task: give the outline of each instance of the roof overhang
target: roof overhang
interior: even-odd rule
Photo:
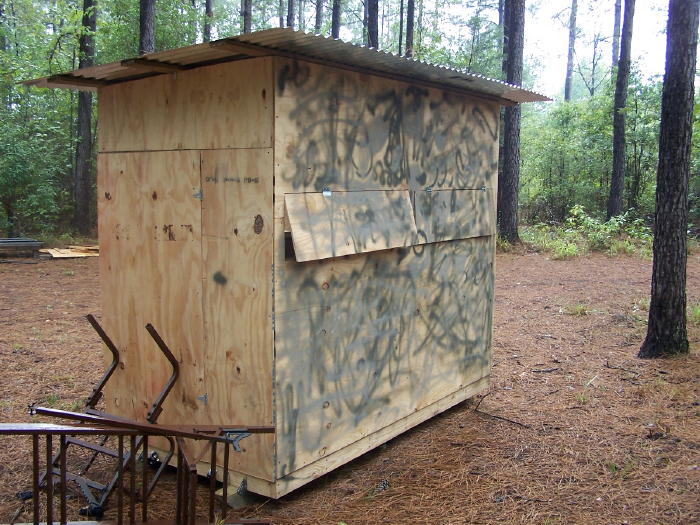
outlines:
[[[551,99],[539,93],[480,75],[435,65],[370,48],[286,28],[278,28],[249,33],[210,42],[145,55],[103,65],[79,69],[66,73],[25,81],[25,85],[53,88],[64,88],[93,91],[104,86],[231,61],[263,56],[280,56],[308,61],[369,74],[377,75],[459,92],[494,100],[507,105],[526,102],[547,101]]]

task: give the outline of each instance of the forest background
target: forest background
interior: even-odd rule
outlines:
[[[665,39],[666,1],[658,0],[638,3],[632,42],[632,62],[626,108],[624,216],[605,222],[613,160],[613,104],[619,47],[619,22],[615,15],[620,0],[563,0],[551,3],[540,0],[526,3],[524,86],[544,92],[555,102],[524,105],[522,118],[519,210],[523,239],[544,247],[563,259],[585,249],[649,252],[653,219]],[[50,241],[95,235],[94,160],[97,127],[96,112],[92,110],[88,173],[89,210],[78,210],[80,153],[79,95],[72,91],[25,88],[19,81],[76,69],[82,60],[80,42],[87,36],[94,44],[95,64],[139,55],[140,4],[133,0],[17,0],[0,0],[0,236],[32,235]],[[407,9],[413,10],[413,58],[420,60],[503,79],[503,3],[496,0],[389,0],[378,3],[379,49],[405,55]],[[335,26],[342,40],[367,45],[367,3],[360,0],[255,0],[156,0],[154,49],[158,51],[242,33],[248,20],[252,31],[283,25],[330,36],[334,7],[340,16]],[[700,148],[693,147],[690,171],[689,232],[700,233]],[[94,32],[84,23],[86,14],[97,17]],[[695,102],[694,127],[700,125]],[[565,78],[571,78],[565,97]],[[695,146],[700,134],[693,132]]]

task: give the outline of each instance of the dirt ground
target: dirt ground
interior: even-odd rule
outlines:
[[[329,524],[380,523],[685,524],[700,522],[700,326],[690,325],[691,354],[685,357],[648,361],[635,358],[645,333],[651,262],[639,258],[596,255],[567,261],[553,261],[540,254],[498,254],[492,386],[486,395],[457,406],[354,461],[278,501],[264,499],[232,515],[288,524],[310,523]],[[102,372],[99,342],[83,315],[99,312],[98,263],[93,259],[42,261],[36,264],[0,264],[0,422],[27,421],[26,406],[30,402],[76,410]],[[2,438],[0,449],[0,521],[8,523],[22,506],[14,493],[30,485],[29,447],[24,438]],[[700,300],[700,254],[689,258],[688,275],[689,304]],[[162,490],[152,505],[157,516],[172,515],[172,498]],[[28,520],[29,514],[19,514],[19,521]]]

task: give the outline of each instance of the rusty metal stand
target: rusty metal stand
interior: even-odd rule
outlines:
[[[81,514],[86,516],[101,517],[107,500],[118,482],[120,470],[128,470],[133,467],[132,454],[136,454],[141,448],[143,461],[157,468],[144,490],[144,497],[150,495],[164,470],[174,455],[176,442],[168,436],[169,448],[165,457],[162,461],[156,456],[149,456],[146,439],[141,435],[137,436],[133,447],[124,453],[107,447],[108,435],[100,436],[99,443],[93,443],[70,436],[66,437],[66,444],[89,450],[90,454],[88,461],[77,473],[65,472],[66,478],[76,483],[88,504],[81,510]],[[116,346],[92,314],[86,317],[112,355],[112,362],[85,402],[85,413],[115,419],[122,419],[96,409],[97,404],[103,396],[104,387],[119,365],[120,355]],[[154,402],[146,418],[149,423],[155,424],[162,410],[162,405],[179,377],[179,363],[154,327],[149,323],[145,326],[149,334],[172,367],[171,375]],[[88,472],[99,455],[116,459],[115,471],[107,483],[101,483],[87,477]],[[39,479],[40,487],[44,487],[50,474],[63,474],[60,464],[61,454],[60,452],[53,457],[53,472],[48,471]],[[29,495],[28,490],[24,495]]]
[[[137,523],[137,500],[141,500],[141,524],[185,525],[221,523],[232,524],[227,521],[226,486],[229,458],[230,435],[241,433],[270,433],[274,431],[273,427],[209,426],[202,427],[153,425],[134,422],[124,423],[117,419],[39,407],[34,407],[34,413],[76,421],[81,424],[62,424],[0,423],[0,435],[23,435],[32,437],[33,524],[40,524],[41,513],[45,515],[45,523],[53,523],[56,516],[61,524],[76,523],[67,521],[67,496],[69,479],[66,467],[67,436],[93,436],[108,435],[118,438],[118,456],[126,457],[125,448],[129,448],[128,463],[118,462],[116,472],[117,501],[116,506],[116,524],[121,525],[128,519],[129,523]],[[136,444],[139,435],[146,447],[150,435],[174,439],[177,443],[178,471],[175,499],[176,521],[148,522],[148,472],[146,468],[141,474],[141,487],[137,487],[135,466]],[[210,452],[213,472],[209,482],[208,521],[197,520],[196,496],[197,482],[196,459],[189,451],[184,439],[203,440],[207,443],[203,454]],[[223,444],[224,495],[217,505],[215,496],[217,459],[217,448],[218,444]],[[45,511],[41,510],[40,466],[43,457],[46,461],[47,469],[44,491]],[[53,447],[58,442],[61,469],[55,473],[53,466]],[[233,523],[259,524],[268,523],[260,520],[237,520]],[[56,514],[54,507],[55,497],[59,497],[59,508]],[[44,451],[40,445],[42,436],[45,442]],[[123,478],[130,472],[128,482]],[[125,495],[129,500],[126,506]]]
[[[61,500],[61,521],[65,523],[65,500],[68,481],[74,482],[89,504],[80,511],[82,515],[100,518],[104,512],[104,507],[113,490],[117,492],[118,523],[122,523],[124,492],[128,492],[130,502],[129,519],[132,524],[135,519],[135,505],[138,498],[142,503],[142,522],[146,522],[148,500],[164,470],[177,452],[176,524],[194,524],[196,515],[195,498],[197,479],[196,463],[207,453],[211,453],[211,466],[209,486],[209,521],[214,522],[214,515],[217,466],[217,444],[224,444],[223,465],[224,498],[220,507],[220,519],[225,520],[227,515],[226,494],[228,476],[229,446],[241,453],[240,441],[254,433],[274,433],[274,426],[217,425],[156,425],[163,404],[179,377],[179,363],[156,330],[150,323],[145,326],[149,334],[172,367],[171,375],[151,406],[144,423],[97,410],[96,405],[103,396],[103,388],[119,366],[120,356],[117,347],[92,315],[87,315],[88,320],[112,354],[112,362],[86,401],[84,412],[74,412],[30,405],[30,414],[54,417],[71,421],[75,426],[61,425],[9,426],[3,429],[0,424],[0,433],[33,435],[33,490],[22,493],[25,500],[33,496],[36,522],[40,488],[45,490],[47,501],[47,522],[51,522],[54,485],[59,484]],[[116,460],[113,473],[106,483],[101,483],[86,476],[99,455]],[[69,445],[90,450],[88,462],[76,473],[68,471],[66,458]],[[162,461],[148,455],[148,436],[158,436],[169,441],[169,449]],[[149,477],[147,465],[143,468],[141,487],[136,491],[136,457],[140,449],[144,463],[157,463],[157,471]],[[43,433],[46,437],[46,471],[39,475],[38,439]],[[202,456],[195,458],[189,452],[184,439],[207,441]],[[55,433],[60,436],[59,451],[54,455],[51,438]],[[109,437],[118,438],[117,450],[106,447]],[[85,441],[82,436],[99,437],[98,443]],[[129,473],[129,487],[124,487],[124,473]],[[124,442],[125,437],[130,439],[127,447]]]
[[[124,523],[124,494],[129,496],[129,523],[135,523],[137,499],[141,502],[141,523],[147,523],[148,500],[165,468],[177,452],[176,525],[199,523],[196,519],[197,464],[206,454],[210,454],[208,523],[225,522],[228,513],[227,494],[230,447],[241,453],[240,440],[257,433],[275,433],[273,426],[217,425],[165,425],[155,424],[162,411],[162,405],[179,377],[179,363],[156,330],[149,322],[145,329],[172,366],[172,373],[153,403],[143,423],[97,410],[96,405],[103,396],[103,388],[119,366],[120,356],[117,347],[92,315],[87,315],[88,320],[112,354],[112,362],[86,401],[84,412],[74,412],[30,405],[30,414],[70,420],[68,425],[37,424],[0,424],[0,435],[28,435],[32,437],[32,490],[19,493],[22,499],[33,499],[34,523],[39,523],[40,495],[43,488],[46,500],[46,523],[53,523],[54,496],[60,497],[60,523],[67,523],[66,500],[69,481],[75,483],[89,504],[79,512],[83,515],[101,518],[107,501],[113,491],[117,491],[117,524]],[[141,487],[136,487],[136,457],[140,449],[144,463],[151,462],[148,452],[149,435],[167,439],[170,448],[151,477],[145,464],[141,474]],[[107,483],[101,483],[86,476],[99,455],[116,460],[113,474]],[[67,464],[67,451],[69,446],[89,450],[89,460],[77,473],[69,472]],[[217,472],[217,444],[223,444],[223,498],[219,506],[220,514],[215,517]],[[186,444],[186,439],[206,442],[200,456],[193,457]],[[117,439],[117,450],[106,447],[110,437]],[[58,452],[54,454],[53,435],[58,436]],[[40,436],[45,438],[44,454],[40,454]],[[41,456],[45,457],[46,471],[40,472]],[[88,436],[100,439],[97,443],[80,439]],[[255,520],[240,520],[239,523],[265,523]],[[124,476],[129,473],[129,485],[125,487]]]

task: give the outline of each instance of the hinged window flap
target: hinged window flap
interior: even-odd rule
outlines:
[[[415,220],[421,242],[430,243],[450,240],[495,235],[495,208],[493,191],[487,188],[477,189],[478,190],[460,189],[421,191],[415,191]]]
[[[387,191],[367,191],[285,194],[285,201],[287,213],[291,227],[292,237],[296,258],[300,262],[414,245],[418,237],[408,190],[389,190]]]

